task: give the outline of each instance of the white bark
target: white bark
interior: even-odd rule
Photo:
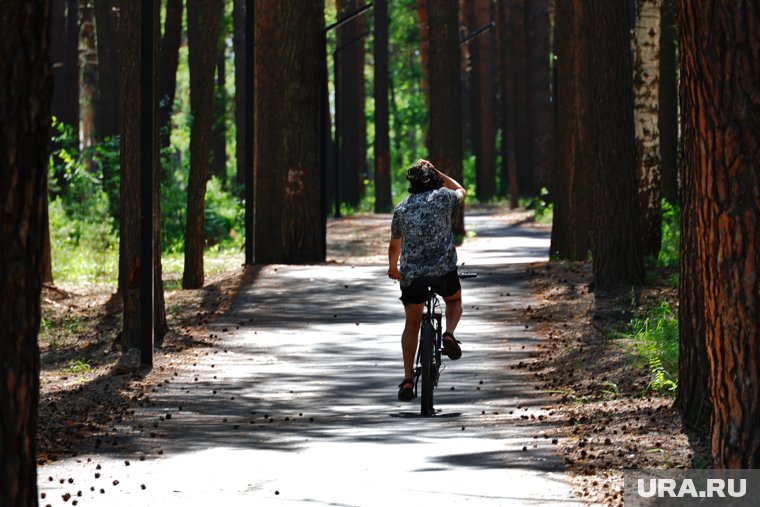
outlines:
[[[654,235],[659,238],[660,221],[661,179],[661,163],[658,122],[659,94],[659,44],[661,25],[660,20],[661,4],[662,0],[637,0],[637,16],[633,40],[634,62],[634,114],[639,190],[645,240],[650,246],[654,240],[649,239]]]

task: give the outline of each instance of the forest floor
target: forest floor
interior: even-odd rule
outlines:
[[[524,322],[537,327],[542,339],[534,358],[509,368],[522,369],[552,401],[552,419],[563,423],[549,427],[543,437],[551,440],[573,478],[576,495],[594,505],[622,505],[622,470],[628,468],[700,468],[709,464],[705,436],[685,432],[670,397],[645,393],[651,375],[648,367],[637,361],[629,343],[615,334],[633,318],[666,299],[676,309],[678,292],[668,282],[670,272],[660,269],[645,288],[620,298],[599,300],[589,291],[591,263],[541,262],[523,265],[537,303],[522,310]],[[135,351],[124,355],[117,346],[121,311],[110,286],[62,286],[44,288],[40,342],[42,361],[38,450],[40,465],[107,446],[117,450],[121,444],[119,427],[138,407],[147,404],[158,385],[169,380],[174,365],[191,362],[210,348],[214,337],[208,334],[207,324],[226,312],[240,289],[255,275],[255,268],[243,269],[240,254],[222,259],[202,290],[166,290],[166,306],[170,331],[155,355],[153,372],[137,369],[139,359]],[[328,221],[328,263],[373,264],[386,262],[388,224],[366,215]],[[532,223],[530,211],[491,208],[489,212],[509,224],[546,229],[548,225]],[[165,275],[169,287],[177,287],[177,273]]]

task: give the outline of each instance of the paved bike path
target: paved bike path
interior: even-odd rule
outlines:
[[[62,494],[81,492],[77,505],[312,505],[379,506],[436,502],[440,505],[577,505],[549,437],[553,416],[520,363],[528,359],[537,342],[531,324],[520,319],[531,299],[521,263],[547,258],[548,234],[531,229],[508,227],[484,214],[468,215],[468,223],[479,235],[458,250],[465,270],[478,271],[478,279],[463,281],[465,312],[456,336],[462,341],[463,357],[457,362],[447,362],[434,398],[438,416],[426,418],[419,416],[419,402],[401,403],[396,400],[396,386],[403,376],[399,336],[404,321],[398,286],[387,278],[385,265],[265,266],[253,284],[243,289],[227,315],[212,325],[209,332],[220,336],[219,344],[192,364],[178,369],[150,396],[151,406],[139,408],[134,418],[143,423],[143,430],[124,428],[147,458],[141,461],[138,452],[85,455],[40,468],[40,486],[47,496],[40,504],[63,505]],[[74,480],[60,485],[59,477]]]

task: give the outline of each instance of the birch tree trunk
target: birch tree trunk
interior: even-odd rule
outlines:
[[[660,203],[662,194],[661,161],[659,135],[659,71],[661,16],[661,0],[637,0],[636,26],[634,32],[634,116],[639,203],[641,216],[642,247],[645,255],[655,257],[659,253],[661,241],[662,216]]]

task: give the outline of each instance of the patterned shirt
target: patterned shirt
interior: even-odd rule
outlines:
[[[442,276],[456,269],[457,256],[452,228],[452,213],[455,207],[459,205],[459,195],[456,191],[443,187],[438,189],[410,195],[397,205],[394,211],[391,227],[392,239],[402,239],[400,261],[401,284],[408,287],[415,278],[430,276]]]

